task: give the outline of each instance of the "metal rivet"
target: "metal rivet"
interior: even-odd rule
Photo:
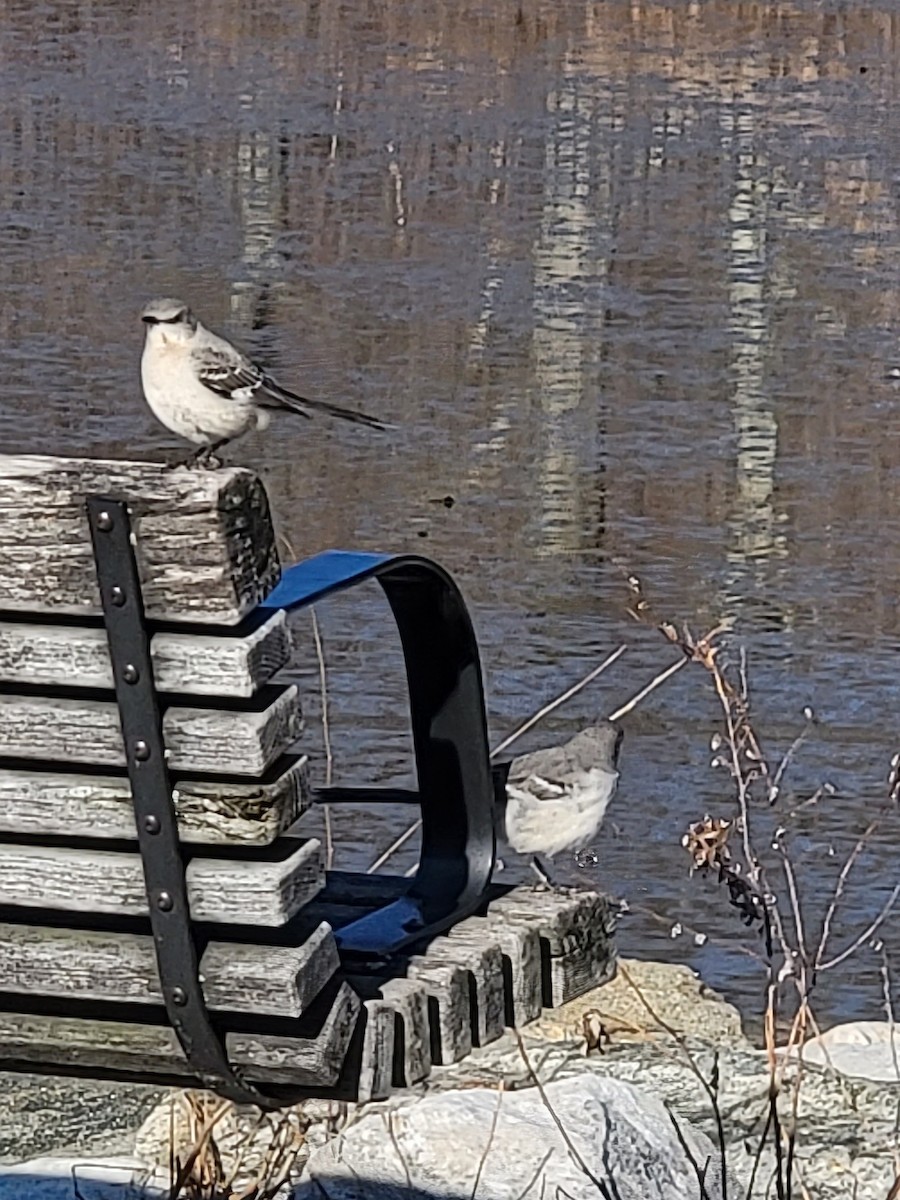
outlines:
[[[184,989],[176,986],[171,990],[171,998],[174,1004],[178,1006],[184,1006],[187,1002],[187,995]]]
[[[97,527],[102,531],[108,531],[112,529],[114,522],[109,512],[104,510],[97,516]]]
[[[144,823],[144,828],[148,834],[157,834],[160,830],[160,821],[156,816],[150,815],[145,818]]]
[[[124,606],[126,602],[126,597],[123,589],[116,585],[111,588],[110,593],[110,598],[113,604],[118,607]]]
[[[157,897],[157,906],[161,911],[168,912],[172,910],[174,906],[174,902],[170,894],[165,891],[161,891]]]
[[[147,761],[150,756],[150,747],[144,740],[136,740],[133,746],[134,757],[139,761]]]
[[[140,677],[140,673],[137,667],[130,663],[123,668],[122,677],[124,681],[129,684],[133,684],[137,683]]]

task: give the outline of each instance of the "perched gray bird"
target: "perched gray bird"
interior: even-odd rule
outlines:
[[[191,459],[214,464],[215,451],[250,430],[267,428],[270,419],[266,408],[285,408],[309,418],[312,410],[382,430],[384,423],[363,413],[322,402],[305,399],[283,388],[267,372],[224,339],[204,327],[183,300],[164,298],[148,302],[140,315],[147,328],[141,364],[142,385],[148,405],[163,425],[199,448]]]
[[[623,731],[609,721],[585,729],[563,744],[520,756],[510,763],[505,785],[505,797],[500,796],[497,836],[516,853],[532,856],[532,865],[543,882],[550,883],[550,875],[541,861],[541,856],[551,859],[560,852],[581,850],[596,836],[616,789],[619,776],[617,766]]]

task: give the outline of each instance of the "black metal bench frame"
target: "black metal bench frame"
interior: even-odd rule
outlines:
[[[342,955],[366,965],[382,960],[455,924],[481,907],[494,863],[493,805],[494,787],[489,756],[482,676],[476,640],[462,596],[450,576],[434,562],[419,556],[327,551],[287,569],[262,608],[292,611],[373,578],[380,584],[391,607],[401,639],[407,674],[418,792],[409,794],[421,807],[422,839],[419,867],[406,895],[335,932]],[[186,883],[150,657],[149,640],[127,506],[114,498],[89,497],[86,502],[124,742],[160,981],[166,1012],[193,1072],[204,1085],[238,1102],[274,1108],[285,1104],[243,1080],[233,1068],[207,1011],[198,974],[197,950],[188,907]],[[330,799],[376,801],[395,798],[395,792],[361,788],[332,790]]]

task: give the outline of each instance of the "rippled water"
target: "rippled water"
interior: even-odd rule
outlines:
[[[838,792],[788,822],[812,942],[844,857],[886,794],[885,779],[896,743],[900,520],[897,353],[898,19],[891,5],[579,2],[523,0],[519,6],[458,2],[288,3],[284,0],[123,3],[0,2],[0,449],[149,457],[175,447],[140,401],[138,308],[153,293],[185,294],[207,322],[238,337],[301,391],[380,414],[397,426],[391,434],[283,418],[266,437],[237,444],[230,457],[264,473],[287,541],[297,555],[332,546],[424,551],[452,570],[471,602],[481,643],[495,740],[623,641],[630,647],[618,666],[520,744],[527,749],[618,706],[674,658],[660,636],[628,618],[625,576],[639,574],[659,616],[702,630],[729,618],[745,647],[757,725],[777,759],[814,705],[819,721],[788,777],[777,820],[826,778]],[[689,820],[732,813],[729,780],[708,766],[717,703],[703,670],[691,666],[627,718],[621,790],[596,849],[598,864],[574,873],[630,899],[622,950],[690,962],[753,1014],[763,981],[747,951],[756,947],[712,883],[689,879],[681,837]],[[377,601],[342,599],[322,608],[337,782],[404,778],[408,748],[398,651]],[[863,930],[898,881],[896,817],[887,822],[850,877],[833,949]],[[868,948],[818,981],[822,1020],[881,1015],[880,956]],[[317,670],[306,617],[298,626],[311,751],[319,755]],[[391,841],[391,815],[372,818],[355,866]],[[337,839],[360,838],[360,816],[343,815]],[[882,928],[899,975],[897,920]]]

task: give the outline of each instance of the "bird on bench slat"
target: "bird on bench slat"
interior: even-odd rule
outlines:
[[[383,431],[388,426],[362,412],[297,395],[280,385],[272,376],[225,339],[204,327],[185,302],[172,297],[151,300],[140,313],[147,330],[141,362],[142,387],[149,407],[162,424],[197,447],[187,462],[213,467],[221,465],[214,454],[226,444],[252,430],[265,430],[270,420],[267,409],[282,408],[308,418],[315,411]]]

